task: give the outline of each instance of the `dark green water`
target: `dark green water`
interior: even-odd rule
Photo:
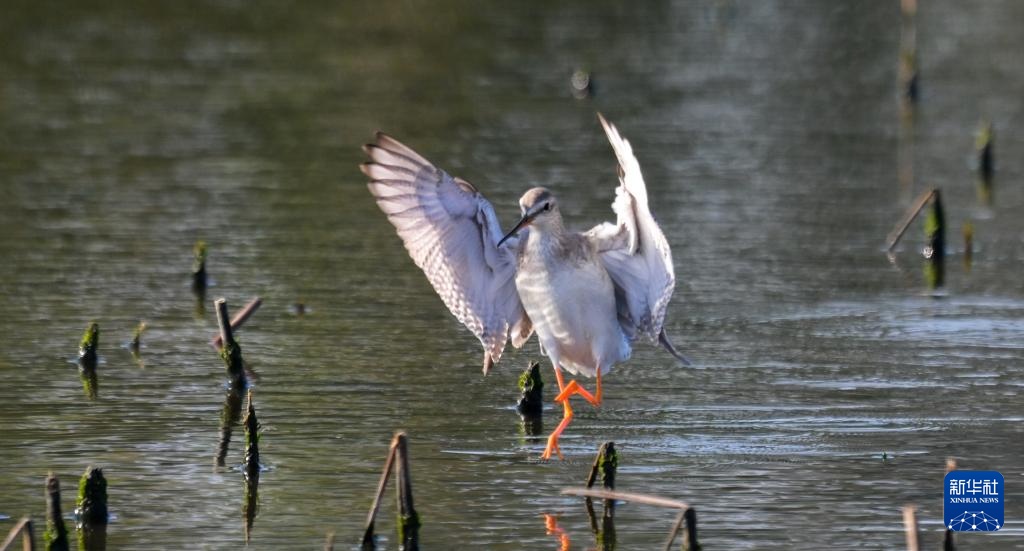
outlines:
[[[225,468],[213,468],[225,381],[223,365],[207,343],[216,331],[211,299],[224,295],[235,309],[257,294],[265,304],[238,335],[253,370],[265,466],[250,548],[316,548],[334,530],[341,550],[357,541],[392,433],[408,430],[424,548],[551,549],[558,539],[545,533],[544,514],[554,514],[576,550],[596,547],[583,504],[558,492],[582,483],[599,443],[614,439],[622,453],[618,488],[686,500],[698,509],[705,549],[901,548],[901,505],[917,503],[926,547],[938,546],[944,461],[954,455],[964,468],[1001,470],[1007,480],[1007,525],[999,534],[961,536],[962,549],[1024,548],[1024,429],[1022,411],[1024,320],[1022,182],[1024,3],[924,2],[916,20],[922,96],[912,131],[915,182],[909,190],[898,184],[899,117],[896,78],[901,27],[897,2],[659,2],[627,7],[612,2],[498,3],[189,2],[161,4],[6,1],[0,23],[0,381],[0,533],[25,513],[41,520],[46,471],[60,475],[69,512],[76,480],[89,463],[103,466],[110,484],[110,548],[238,548],[244,545],[241,435],[236,433]],[[667,354],[645,345],[606,379],[603,407],[580,406],[563,444],[566,462],[538,463],[544,441],[523,436],[514,407],[519,369],[541,356],[535,343],[507,356],[489,378],[480,377],[480,345],[445,310],[370,198],[358,169],[361,144],[382,128],[483,190],[510,226],[520,192],[537,184],[556,190],[570,225],[583,229],[611,217],[615,162],[594,115],[599,109],[632,141],[673,253],[679,282],[667,327],[697,367],[679,369]],[[947,213],[949,258],[943,298],[927,296],[920,254],[922,226],[916,222],[890,265],[883,241],[913,196],[927,187],[941,187]],[[616,515],[618,549],[656,548],[664,540],[673,513],[640,505],[622,505]],[[983,117],[995,122],[997,170],[993,205],[979,205],[972,169],[973,133]],[[79,337],[91,319],[101,323],[99,398],[87,400],[73,362]],[[209,242],[212,287],[200,305],[188,286],[192,247],[198,238]],[[577,66],[593,71],[596,97],[573,100],[568,80]],[[140,368],[124,347],[139,319],[147,322]],[[975,227],[973,266],[965,269],[960,227],[970,219]],[[378,526],[394,550],[393,504],[388,502]],[[303,317],[289,311],[300,300],[312,310]]]

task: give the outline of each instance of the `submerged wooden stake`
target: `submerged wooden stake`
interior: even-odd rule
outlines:
[[[400,548],[409,551],[418,550],[418,531],[420,527],[420,521],[413,504],[412,487],[408,460],[407,443],[407,438],[404,432],[398,432],[394,437],[391,443],[377,491],[365,525],[363,538],[361,544],[363,549],[375,549],[374,532],[374,525],[387,483],[393,470],[395,475],[398,506],[398,529]]]
[[[85,370],[96,370],[98,358],[97,353],[99,333],[98,323],[92,320],[86,329],[80,341],[79,356],[79,366]]]
[[[542,414],[543,402],[542,390],[544,385],[540,373],[540,364],[532,361],[525,371],[518,377],[518,385],[521,395],[516,407],[519,414],[525,419],[539,418]]]
[[[258,440],[259,440],[259,426],[253,401],[253,389],[248,389],[246,413],[243,423],[246,438],[245,459],[243,470],[245,481],[245,488],[243,506],[244,532],[245,541],[249,542],[255,518],[259,509],[258,490],[260,471]]]
[[[79,549],[106,549],[106,531],[108,520],[107,493],[107,482],[100,468],[89,466],[80,480],[77,501],[76,515],[79,519],[78,532]]]
[[[384,465],[382,473],[373,502],[364,527],[364,533],[362,541],[363,548],[374,549],[374,525],[377,514],[378,513],[385,489],[391,475],[393,468],[396,451],[396,440],[393,440],[389,449]]]
[[[194,244],[193,251],[192,280],[192,286],[194,290],[200,293],[206,290],[208,283],[208,278],[205,263],[207,256],[207,247],[205,241],[199,240]]]
[[[945,236],[945,220],[940,191],[936,188],[933,192],[930,210],[925,221],[926,245],[924,252],[926,262],[926,276],[929,285],[932,289],[944,286]]]
[[[399,540],[401,544],[401,548],[407,551],[418,551],[418,531],[420,527],[420,521],[413,504],[412,486],[408,460],[407,439],[405,433],[400,433],[394,438],[397,442],[396,447],[395,476],[396,474],[397,496],[399,507]]]
[[[262,304],[262,299],[259,297],[254,297],[251,301],[242,308],[230,321],[229,326],[232,332],[240,328]],[[221,332],[211,340],[211,345],[216,349],[221,349],[224,341],[223,332]]]
[[[990,182],[994,173],[994,131],[992,123],[984,120],[976,135],[976,149],[978,157],[978,167],[981,178],[986,181]]]
[[[12,528],[7,537],[0,545],[0,551],[7,551],[17,538],[21,535],[22,539],[23,551],[33,551],[35,543],[33,528],[33,522],[29,516],[25,516]]]
[[[586,482],[586,487],[591,488],[594,484],[599,473],[601,474],[603,487],[610,490],[614,490],[615,480],[618,462],[618,455],[613,442],[609,441],[602,444],[596,456]]]
[[[937,191],[933,189],[923,193],[917,198],[906,212],[904,216],[887,238],[887,250],[890,252],[895,248],[899,241],[910,225],[924,207]]]
[[[681,529],[683,530],[683,551],[700,551],[701,547],[697,539],[696,516],[696,511],[692,508],[687,508],[678,515],[665,545],[665,551],[669,551],[674,543],[676,536]]]
[[[46,478],[46,527],[43,535],[45,548],[49,551],[66,551],[70,548],[67,536],[67,530],[63,520],[60,502],[60,487],[58,478],[51,471]]]
[[[141,338],[142,334],[148,326],[144,321],[140,321],[136,327],[133,332],[133,336],[129,344],[131,350],[137,353],[141,346]]]
[[[618,461],[618,456],[614,446],[614,442],[609,441],[602,444],[599,449],[587,478],[586,487],[591,489],[600,473],[604,489],[614,490],[615,478]],[[611,499],[604,499],[603,504],[602,524],[599,530],[591,497],[585,497],[585,505],[592,530],[597,537],[599,550],[614,549],[616,540],[614,521],[615,501]]]
[[[245,543],[249,543],[255,519],[259,508],[258,493],[258,478],[248,478],[247,476],[245,483],[243,507],[243,519],[244,523],[243,530]]]
[[[260,437],[259,430],[259,426],[253,402],[253,392],[250,388],[248,392],[247,411],[243,423],[245,430],[246,441],[245,464],[245,475],[248,480],[258,480],[260,471],[259,452],[258,442]]]
[[[221,348],[221,356],[225,363],[232,384],[241,388],[247,385],[240,347],[233,337],[232,327],[229,321],[226,299],[220,298],[215,301],[217,317],[221,340],[223,344]]]
[[[89,466],[81,478],[79,484],[76,513],[82,524],[86,525],[101,526],[106,525],[108,521],[107,492],[107,482],[100,467]]]

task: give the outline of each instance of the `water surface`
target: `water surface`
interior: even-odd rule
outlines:
[[[357,540],[392,432],[408,430],[425,548],[557,548],[557,537],[545,533],[545,514],[555,515],[576,549],[596,546],[582,502],[558,493],[583,481],[599,443],[614,439],[621,453],[619,488],[685,500],[697,508],[705,546],[720,549],[896,548],[903,545],[900,505],[916,503],[928,547],[939,542],[943,467],[951,455],[965,468],[1000,470],[1007,482],[1007,527],[997,534],[959,538],[964,549],[1022,548],[1022,411],[1024,308],[1020,140],[1024,4],[927,2],[916,18],[922,94],[910,134],[901,133],[896,80],[901,23],[895,2],[659,2],[625,8],[613,2],[377,4],[194,2],[150,6],[15,1],[0,22],[0,180],[5,205],[0,221],[0,423],[0,531],[26,513],[42,519],[44,478],[51,469],[64,481],[64,509],[69,512],[76,479],[90,463],[103,466],[110,484],[111,548],[237,548],[243,546],[241,440],[231,443],[227,469],[213,467],[226,376],[208,341],[216,331],[211,299],[226,296],[234,309],[258,294],[265,304],[238,335],[253,371],[265,471],[250,548],[314,548],[333,530],[341,548]],[[612,216],[614,159],[593,114],[600,109],[632,141],[674,256],[679,281],[667,328],[697,366],[684,370],[655,347],[642,346],[607,378],[603,407],[582,406],[562,445],[567,461],[539,463],[543,440],[524,435],[514,410],[518,370],[541,357],[536,343],[508,354],[492,375],[481,378],[479,343],[447,313],[365,190],[359,146],[383,128],[486,192],[507,226],[515,220],[519,193],[536,184],[556,190],[569,224],[581,230]],[[914,193],[941,187],[949,221],[947,283],[937,299],[924,285],[919,223],[906,235],[891,265],[883,241]],[[673,513],[625,504],[616,511],[618,549],[654,548],[665,538]],[[995,202],[979,205],[971,163],[974,131],[982,117],[994,121],[998,139]],[[101,326],[99,399],[87,400],[73,360],[79,336],[91,319]],[[214,285],[200,302],[188,287],[192,244],[206,239]],[[570,75],[579,66],[592,70],[596,95],[580,102],[570,95]],[[913,189],[898,184],[898,141],[913,138]],[[123,346],[139,319],[147,321],[141,367]],[[973,220],[976,252],[967,270],[959,234]],[[387,503],[378,526],[394,549],[393,504]],[[311,308],[303,317],[292,313],[296,301]]]

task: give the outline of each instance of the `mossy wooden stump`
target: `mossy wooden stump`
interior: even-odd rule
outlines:
[[[243,423],[246,439],[245,463],[244,467],[245,487],[243,507],[243,516],[245,524],[245,542],[249,541],[254,523],[259,507],[258,488],[260,472],[259,453],[258,443],[259,437],[259,426],[253,403],[253,393],[250,388],[248,395],[247,413]]]
[[[96,399],[98,395],[98,377],[97,372],[98,358],[99,328],[97,323],[93,321],[87,327],[80,341],[78,364],[84,391],[89,399]]]
[[[133,331],[133,335],[129,345],[130,350],[137,354],[141,347],[141,341],[142,333],[147,329],[147,325],[144,321],[140,321],[139,323]]]
[[[397,524],[400,549],[407,551],[418,551],[418,535],[421,524],[419,516],[414,507],[406,435],[399,431],[392,440],[373,502],[364,527],[361,549],[366,550],[376,549],[374,528],[376,519],[387,483],[393,472],[396,479],[398,513]]]
[[[586,488],[592,488],[600,474],[603,487],[608,490],[614,490],[618,461],[618,455],[613,441],[608,441],[601,445],[593,463],[586,482]],[[604,499],[601,527],[598,527],[592,499],[587,496],[585,503],[592,530],[596,536],[599,550],[614,550],[616,545],[616,535],[614,521],[615,499]]]
[[[208,285],[208,278],[205,263],[207,256],[207,246],[205,242],[201,240],[196,242],[193,248],[192,281],[192,287],[195,292],[199,293],[203,293],[206,289]]]
[[[98,361],[98,357],[97,353],[99,338],[99,330],[98,323],[93,321],[87,327],[80,341],[79,356],[78,361],[80,367],[84,370],[96,369]]]
[[[79,549],[88,550],[104,550],[106,546],[106,529],[108,521],[107,490],[107,482],[100,468],[89,466],[79,481],[76,514],[78,521],[78,529]]]
[[[81,524],[99,526],[108,524],[107,483],[101,468],[89,466],[79,481],[76,513]]]
[[[542,390],[544,385],[540,373],[540,364],[536,362],[532,362],[520,375],[518,379],[518,385],[521,395],[517,403],[517,412],[525,419],[535,419],[541,417],[543,409],[543,399]]]
[[[60,487],[58,478],[51,471],[46,478],[46,527],[43,535],[44,547],[47,551],[68,551],[69,547],[66,528],[63,519],[60,502]]]
[[[239,345],[234,339],[227,304],[223,297],[215,301],[217,316],[221,339],[220,355],[225,364],[231,385],[236,388],[243,389],[247,386],[247,383],[241,349]]]
[[[983,122],[977,134],[976,141],[976,148],[978,156],[978,168],[981,177],[986,180],[991,180],[994,173],[994,130],[991,122]]]
[[[248,400],[246,416],[243,421],[246,439],[245,466],[244,472],[247,480],[254,481],[258,481],[260,470],[259,448],[258,444],[259,438],[259,425],[253,402],[253,393],[251,388],[248,393]]]
[[[932,196],[931,203],[925,222],[926,245],[924,251],[924,256],[926,260],[925,269],[925,277],[930,288],[935,289],[944,286],[945,239],[945,219],[940,190],[935,189]]]
[[[618,457],[614,442],[609,441],[602,444],[594,461],[586,483],[587,488],[593,487],[599,473],[601,475],[603,487],[610,490],[614,490],[616,473],[617,473]]]

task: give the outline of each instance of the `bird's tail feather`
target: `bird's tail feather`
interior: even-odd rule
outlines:
[[[663,328],[658,337],[659,342],[670,354],[681,362],[684,366],[692,366],[692,362],[685,356],[678,351],[669,340]]]

